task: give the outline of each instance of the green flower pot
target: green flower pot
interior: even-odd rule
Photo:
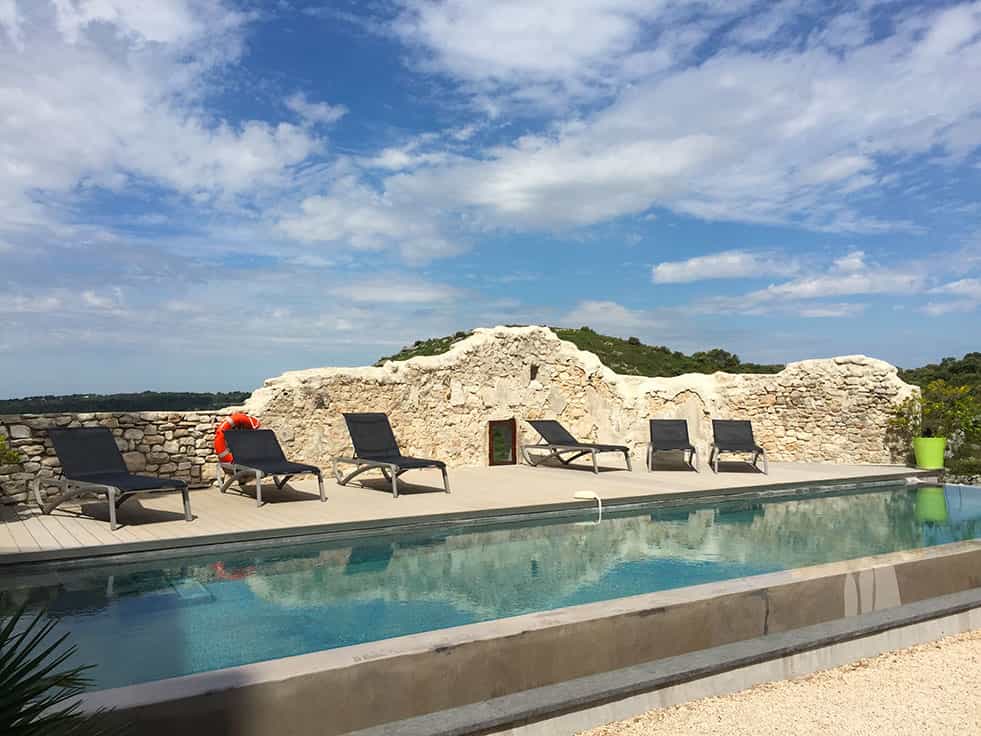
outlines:
[[[923,469],[938,470],[944,468],[944,458],[946,443],[946,438],[940,437],[917,437],[913,439],[913,449],[917,468]]]

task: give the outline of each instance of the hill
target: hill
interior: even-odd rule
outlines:
[[[962,358],[946,357],[938,364],[930,364],[917,368],[900,370],[900,376],[908,383],[924,386],[933,380],[943,380],[952,385],[970,386],[976,391],[981,391],[981,352],[972,352],[967,354]]]
[[[738,356],[723,349],[696,352],[690,355],[662,346],[644,345],[636,336],[625,339],[603,335],[586,326],[575,329],[563,328],[551,328],[559,337],[573,343],[581,349],[595,353],[606,366],[621,374],[648,376],[673,376],[689,373],[712,373],[718,371],[737,373],[775,373],[782,369],[782,365],[748,363],[740,360]],[[380,365],[387,360],[405,360],[416,356],[440,354],[447,351],[455,343],[467,337],[473,333],[460,331],[451,336],[418,341],[393,355],[382,358],[375,365]]]
[[[0,400],[0,414],[7,414],[110,411],[115,412],[212,410],[240,404],[249,396],[249,392],[194,393],[188,392],[165,392],[146,391],[138,393],[50,395]]]

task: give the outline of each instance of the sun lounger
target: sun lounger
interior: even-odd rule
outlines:
[[[360,474],[377,468],[391,484],[393,497],[398,498],[398,478],[408,470],[428,468],[437,468],[441,471],[445,492],[450,493],[446,465],[442,461],[402,455],[386,413],[345,413],[344,416],[352,442],[354,451],[353,456],[338,456],[333,459],[333,471],[338,483],[343,486]],[[344,477],[339,468],[339,464],[352,464],[357,466],[354,470]]]
[[[710,453],[709,462],[717,474],[720,455],[724,452],[729,453],[753,453],[752,466],[764,474],[768,474],[768,462],[764,449],[757,444],[754,438],[751,421],[745,420],[717,420],[713,419],[713,434],[714,438]],[[762,457],[764,467],[760,468],[757,464]]]
[[[112,530],[117,529],[117,509],[125,501],[137,494],[178,492],[182,494],[185,520],[192,521],[187,484],[183,481],[133,474],[127,468],[111,430],[103,427],[51,429],[48,433],[62,467],[62,478],[58,481],[63,491],[54,498],[44,500],[40,489],[41,477],[34,480],[34,496],[43,513],[48,514],[65,501],[82,494],[97,494],[107,496],[110,525]]]
[[[697,450],[691,443],[689,438],[687,421],[683,419],[651,419],[649,423],[650,427],[650,442],[648,446],[648,467],[650,471],[654,471],[654,463],[655,453],[661,451],[682,451],[683,455],[688,454],[685,460],[691,469],[698,472],[697,461]]]
[[[240,487],[249,479],[254,478],[256,487],[256,498],[257,506],[262,506],[262,481],[264,477],[271,477],[277,489],[281,489],[294,476],[304,474],[314,474],[317,478],[321,502],[326,501],[321,469],[315,466],[288,461],[273,431],[266,429],[240,429],[225,432],[224,436],[232,458],[232,463],[221,462],[220,466],[229,476],[221,485],[220,489],[223,494],[233,482],[238,482]]]
[[[528,464],[534,466],[551,456],[557,459],[564,465],[568,465],[577,458],[587,455],[591,455],[594,474],[599,472],[596,456],[601,453],[614,452],[623,453],[628,470],[632,470],[628,447],[619,445],[584,443],[579,441],[556,420],[528,420],[529,424],[538,432],[542,439],[539,443],[521,446],[522,455]],[[546,450],[549,454],[536,461],[529,450]],[[570,453],[570,457],[562,457]]]

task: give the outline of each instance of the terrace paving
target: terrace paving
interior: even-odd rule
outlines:
[[[144,496],[127,501],[119,510],[120,529],[110,531],[104,499],[80,499],[78,503],[65,505],[44,517],[34,505],[0,506],[0,563],[65,555],[65,550],[86,554],[81,548],[121,551],[161,547],[221,540],[240,533],[275,536],[290,528],[302,533],[320,531],[337,524],[378,522],[446,514],[474,514],[486,511],[571,504],[575,492],[592,491],[604,499],[651,497],[673,493],[702,493],[788,484],[818,484],[863,479],[901,478],[918,472],[899,465],[852,465],[809,463],[771,463],[769,476],[754,472],[743,463],[723,463],[718,476],[706,468],[699,473],[669,467],[652,473],[643,468],[628,472],[610,464],[597,476],[586,465],[569,468],[525,465],[450,469],[451,495],[443,494],[438,471],[414,471],[400,479],[400,498],[394,499],[381,477],[343,487],[336,484],[327,472],[325,479],[328,503],[320,503],[314,478],[296,479],[279,492],[270,482],[263,487],[264,506],[257,509],[250,485],[247,495],[233,491],[222,495],[215,486],[191,491],[193,523],[184,522],[179,494]]]

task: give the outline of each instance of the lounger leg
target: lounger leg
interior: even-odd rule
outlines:
[[[447,469],[444,466],[441,470],[444,484],[445,493],[449,494],[450,492]]]
[[[220,485],[220,492],[225,493],[232,483],[233,483],[237,480],[238,474],[234,471],[230,473],[227,479],[222,482],[221,480],[221,476],[225,471],[220,465],[218,470],[219,474],[218,478]]]
[[[256,498],[257,507],[262,507],[262,484],[263,474],[257,471],[255,474]]]
[[[187,522],[191,522],[193,519],[190,506],[189,494],[189,490],[185,487],[182,491],[182,496],[185,518]]]
[[[326,499],[324,484],[323,480],[322,473],[317,473],[316,477],[317,477],[318,486],[319,490],[320,498],[322,502],[326,502],[327,498]]]
[[[597,453],[594,451],[591,452],[593,470],[594,474],[599,474],[597,459]]]
[[[698,456],[697,449],[692,448],[691,454],[689,463],[691,468],[697,473],[698,472]]]
[[[398,498],[398,478],[397,467],[394,465],[391,466],[391,482],[392,488],[393,498]]]
[[[649,472],[653,472],[654,468],[654,449],[652,444],[649,443],[647,453],[647,464]]]
[[[763,474],[768,474],[768,460],[765,451],[761,451],[761,455],[763,462]]]
[[[52,499],[43,502],[38,489],[37,497],[41,506],[41,512],[46,515],[51,513],[57,506],[75,496],[80,489],[70,490],[69,483],[65,478],[58,481],[61,492]]]
[[[107,496],[111,531],[115,531],[118,526],[117,522],[116,509],[117,509],[115,495],[115,488],[107,488]]]
[[[625,451],[624,453],[626,465],[628,471],[632,472],[632,468],[631,461],[629,453],[629,451]]]

